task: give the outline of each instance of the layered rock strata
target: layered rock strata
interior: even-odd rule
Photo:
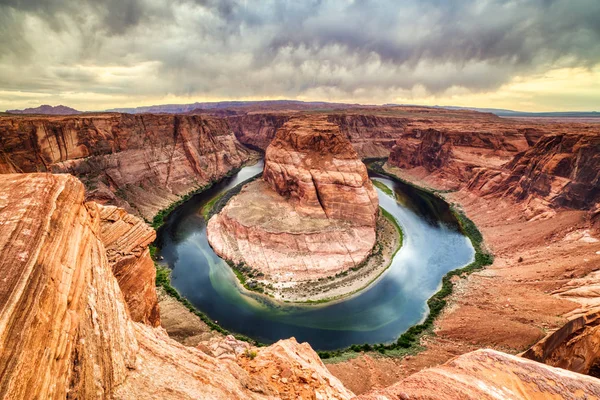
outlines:
[[[248,158],[249,152],[236,140],[226,120],[200,116],[162,115],[134,115],[107,113],[82,116],[17,116],[0,118],[0,173],[49,171],[56,173],[70,173],[81,178],[87,189],[87,199],[119,206],[150,221],[158,210],[165,208],[180,196],[222,177],[233,169],[241,166]]]
[[[558,399],[600,398],[600,380],[509,355],[490,350],[479,350],[455,358],[440,366],[419,372],[385,389],[360,396],[356,399],[367,400],[415,399],[424,400],[453,400],[458,399],[471,400],[526,399],[535,400]]]
[[[106,250],[108,260],[128,307],[132,319],[136,322],[142,322],[154,326],[160,326],[159,308],[155,286],[156,270],[148,247],[154,240],[156,236],[154,229],[150,228],[143,220],[128,213],[123,209],[113,206],[105,206],[97,205],[100,217],[101,238]]]
[[[69,175],[34,174],[0,174],[0,247],[4,256],[0,262],[3,279],[0,284],[0,397],[7,399],[125,399],[153,398],[170,399],[252,399],[297,398],[295,394],[326,399],[349,399],[354,395],[328,372],[314,351],[292,339],[279,342],[269,348],[251,349],[256,365],[250,363],[249,355],[233,352],[233,357],[215,357],[197,348],[186,347],[169,338],[164,330],[131,320],[124,297],[114,276],[103,241],[110,242],[110,250],[128,255],[132,243],[139,240],[116,239],[116,231],[122,231],[124,236],[138,236],[135,230],[118,227],[129,220],[119,209],[106,210],[92,202],[84,203],[83,184]],[[146,289],[138,285],[130,287],[133,297],[142,296]],[[288,378],[276,380],[271,376],[277,373]],[[107,229],[106,220],[119,228]]]
[[[207,228],[208,240],[219,255],[238,264],[242,263],[257,270],[274,282],[313,280],[333,275],[361,264],[370,253],[375,243],[375,228],[378,212],[377,194],[368,177],[367,171],[350,144],[340,133],[336,126],[319,117],[293,118],[284,125],[266,151],[263,178],[248,185],[224,207],[222,211],[210,220]]]
[[[577,209],[590,209],[596,207],[600,200],[600,135],[580,134],[545,135],[536,144],[526,151],[518,154],[505,166],[505,170],[494,176],[498,182],[494,186],[486,185],[481,182],[490,178],[490,172],[474,178],[470,185],[471,189],[479,189],[482,194],[497,193],[501,195],[511,195],[519,201],[533,201],[538,200],[551,207],[565,207]]]

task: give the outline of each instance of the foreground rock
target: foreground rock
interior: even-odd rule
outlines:
[[[70,173],[81,178],[87,189],[87,199],[122,207],[149,220],[160,210],[165,208],[181,196],[227,174],[231,170],[240,166],[248,159],[249,153],[236,139],[225,120],[198,116],[150,115],[136,115],[105,113],[82,116],[13,116],[0,118],[0,173],[51,171],[55,173]]]
[[[378,212],[378,199],[365,167],[348,141],[340,134],[338,129],[323,118],[296,118],[289,121],[278,131],[277,136],[266,151],[263,179],[250,183],[225,206],[223,210],[209,221],[207,229],[208,239],[217,254],[237,264],[244,264],[273,282],[297,282],[328,277],[360,265],[369,255],[376,239],[375,228]]]
[[[0,246],[4,256],[0,262],[0,271],[4,278],[0,284],[0,399],[122,399],[156,398],[167,399],[253,399],[284,398],[288,394],[310,393],[318,398],[349,399],[354,395],[342,386],[338,380],[329,374],[314,351],[292,339],[280,342],[270,348],[256,349],[257,355],[254,361],[287,368],[293,376],[316,377],[308,382],[293,379],[277,381],[272,380],[272,370],[250,366],[241,353],[230,359],[218,359],[196,348],[186,347],[169,338],[164,330],[131,320],[125,299],[113,274],[102,238],[106,221],[112,219],[117,226],[131,219],[117,210],[101,213],[96,203],[84,203],[83,184],[69,175],[34,174],[0,174]],[[128,253],[130,240],[112,240],[111,251]],[[146,287],[130,286],[133,299],[147,292]]]
[[[456,358],[441,366],[419,372],[388,388],[357,397],[362,400],[390,400],[394,399],[447,400],[463,399],[468,400],[521,399],[563,399],[600,398],[600,380],[534,362],[513,356],[490,350],[479,350]]]

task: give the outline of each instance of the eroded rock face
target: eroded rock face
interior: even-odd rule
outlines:
[[[600,311],[594,311],[584,315],[573,319],[556,331],[550,334],[532,347],[523,354],[524,357],[540,362],[565,369],[584,374],[588,374],[593,369],[597,369],[593,372],[597,377],[598,371],[597,371],[600,358]]]
[[[259,271],[275,282],[294,282],[331,276],[358,265],[366,259],[375,243],[375,226],[378,213],[378,199],[365,167],[348,141],[340,134],[338,129],[323,118],[293,118],[281,128],[266,152],[263,179],[249,184],[227,204],[221,212],[210,220],[207,229],[208,239],[217,254],[238,264],[243,263]]]
[[[251,114],[239,116],[235,116],[227,118],[238,140],[251,148],[256,148],[264,151],[268,146],[275,136],[276,132],[280,128],[290,119],[290,115],[277,113],[273,114]]]
[[[180,196],[223,176],[232,169],[240,166],[248,159],[248,151],[240,144],[232,133],[226,120],[200,116],[164,115],[135,115],[109,113],[90,116],[0,117],[0,173],[48,171],[59,173],[70,173],[81,178],[87,189],[87,199],[119,206],[150,221],[158,210],[165,208]]]
[[[506,167],[509,171],[508,175],[496,190],[512,196],[519,200],[538,198],[554,207],[566,207],[578,209],[589,209],[595,207],[600,197],[600,135],[576,134],[545,135],[529,150],[516,156]]]
[[[600,397],[600,380],[510,355],[491,350],[478,350],[455,358],[440,366],[421,371],[385,389],[360,396],[356,399],[367,400],[390,400],[394,399],[445,400],[463,399],[467,400],[524,399],[563,399],[596,398]]]
[[[163,329],[132,321],[124,298],[112,270],[103,240],[110,244],[110,254],[144,251],[139,229],[124,228],[132,219],[116,208],[104,208],[92,202],[84,203],[84,187],[78,180],[68,175],[34,174],[0,174],[0,246],[5,257],[0,261],[0,271],[4,277],[0,285],[0,397],[8,399],[129,399],[150,398],[173,399],[256,399],[283,398],[294,393],[312,393],[321,398],[348,399],[354,396],[329,374],[315,352],[307,345],[298,344],[294,339],[282,341],[270,348],[253,349],[258,353],[254,361],[271,366],[285,366],[294,377],[315,377],[307,382],[297,379],[274,381],[268,371],[251,366],[247,355],[233,352],[234,357],[216,358],[196,348],[184,346],[169,338]],[[146,294],[145,287],[130,286],[133,298]],[[224,345],[239,344],[230,338]],[[117,232],[123,232],[123,239],[116,238]]]
[[[150,228],[143,220],[128,213],[123,209],[113,206],[105,206],[97,205],[101,220],[101,238],[106,250],[109,263],[116,278],[123,294],[133,321],[145,323],[154,326],[160,326],[160,319],[158,303],[155,285],[156,271],[148,247],[154,240],[156,236],[154,229]]]
[[[443,132],[431,128],[421,131],[415,132],[415,137],[420,140],[416,143],[410,142],[396,146],[390,155],[389,162],[394,165],[403,168],[423,167],[429,172],[445,167],[452,161],[452,144],[448,135]]]
[[[84,187],[78,180],[68,175],[59,176],[47,174],[0,175],[0,243],[4,256],[0,262],[0,269],[4,278],[0,287],[0,361],[2,373],[0,380],[0,398],[15,399],[109,398],[115,387],[125,382],[128,369],[135,366],[138,344],[120,289],[112,274],[100,236],[100,216],[95,205],[84,205]]]
[[[378,211],[378,198],[368,176],[367,170],[348,140],[341,135],[337,127],[321,118],[309,118],[305,117],[291,120],[281,129],[266,151],[263,178],[277,193],[295,203],[297,208],[306,214],[315,215],[325,214],[327,218],[350,221],[355,225],[374,226]]]

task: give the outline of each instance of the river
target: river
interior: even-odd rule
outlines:
[[[238,174],[221,181],[208,190],[193,197],[170,214],[158,233],[157,242],[164,261],[172,270],[171,282],[174,287],[196,307],[228,330],[246,335],[261,342],[268,343],[293,336],[300,342],[309,342],[316,350],[329,350],[343,348],[353,344],[392,342],[409,327],[422,321],[428,314],[427,300],[440,288],[442,278],[447,272],[465,265],[473,260],[475,252],[468,238],[458,231],[457,224],[446,203],[434,196],[376,173],[370,173],[371,179],[380,181],[394,191],[393,197],[377,189],[380,205],[396,218],[404,233],[403,245],[394,258],[391,265],[377,281],[353,297],[332,304],[306,305],[301,306],[278,302],[245,290],[240,286],[229,266],[213,252],[206,239],[206,225],[200,213],[201,207],[211,198],[262,172],[262,163],[243,168]]]

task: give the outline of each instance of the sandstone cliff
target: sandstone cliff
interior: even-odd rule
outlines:
[[[156,291],[155,286],[156,270],[148,248],[149,244],[153,242],[156,236],[155,231],[139,218],[129,214],[125,210],[112,206],[105,206],[97,205],[101,221],[101,239],[105,247],[109,264],[123,294],[133,321],[145,323],[154,326],[160,326],[160,318]]]
[[[270,114],[260,114],[250,114],[246,115],[229,117],[228,120],[235,135],[240,142],[247,146],[264,151],[275,136],[276,132],[280,128],[290,119],[290,115],[278,113]]]
[[[311,280],[334,275],[362,263],[370,253],[375,243],[375,228],[378,212],[377,194],[368,177],[367,171],[350,144],[339,132],[338,128],[321,117],[292,118],[278,132],[266,151],[263,179],[247,185],[240,194],[231,199],[224,209],[210,220],[207,229],[208,239],[217,254],[237,264],[243,263],[265,275],[270,281],[281,282],[285,281],[294,282]]]
[[[112,271],[103,241],[109,243],[109,254],[123,253],[119,258],[140,250],[144,253],[145,232],[134,228],[139,221],[114,208],[103,208],[92,202],[84,203],[83,184],[69,175],[34,174],[0,174],[0,246],[4,255],[0,267],[4,279],[0,285],[0,397],[8,399],[134,399],[145,398],[178,399],[247,399],[294,398],[308,394],[325,399],[349,399],[354,395],[329,374],[315,352],[291,339],[264,349],[254,349],[258,356],[253,360],[240,353],[228,359],[218,359],[198,349],[184,346],[170,339],[163,329],[132,321],[124,298]],[[126,286],[134,299],[147,292],[147,288],[139,285]],[[116,238],[117,232],[123,232],[123,238]]]
[[[351,114],[339,113],[328,115],[328,121],[339,126],[340,132],[346,136],[361,158],[376,157],[387,157],[397,138],[404,130],[409,123],[409,119],[403,117],[363,114]]]
[[[0,397],[14,399],[109,398],[115,387],[125,382],[128,369],[135,367],[138,346],[122,295],[110,269],[103,244],[100,240],[100,218],[95,205],[84,206],[84,187],[74,177],[45,174],[27,175],[0,175],[0,186],[2,195],[0,213],[0,245],[4,256],[0,262],[0,269],[4,277],[0,289],[0,362],[1,366]]]
[[[197,116],[104,114],[86,116],[46,117],[0,117],[0,173],[48,171],[59,173],[70,173],[81,178],[86,186],[88,199],[120,206],[149,220],[157,211],[166,207],[180,196],[223,176],[232,169],[240,166],[248,159],[248,151],[237,141],[224,120]]]
[[[516,156],[511,162],[506,165],[507,175],[497,186],[490,191],[512,196],[521,201],[534,199],[541,199],[544,203],[553,207],[565,207],[579,209],[589,209],[595,207],[600,200],[600,134],[593,135],[583,134],[560,134],[544,136],[530,149]]]
[[[390,163],[401,168],[405,168],[424,167],[428,172],[432,172],[441,168],[446,167],[451,162],[453,157],[452,150],[453,146],[447,134],[437,130],[430,128],[422,131],[418,130],[412,131],[416,140],[401,142],[395,147],[389,158]]]

